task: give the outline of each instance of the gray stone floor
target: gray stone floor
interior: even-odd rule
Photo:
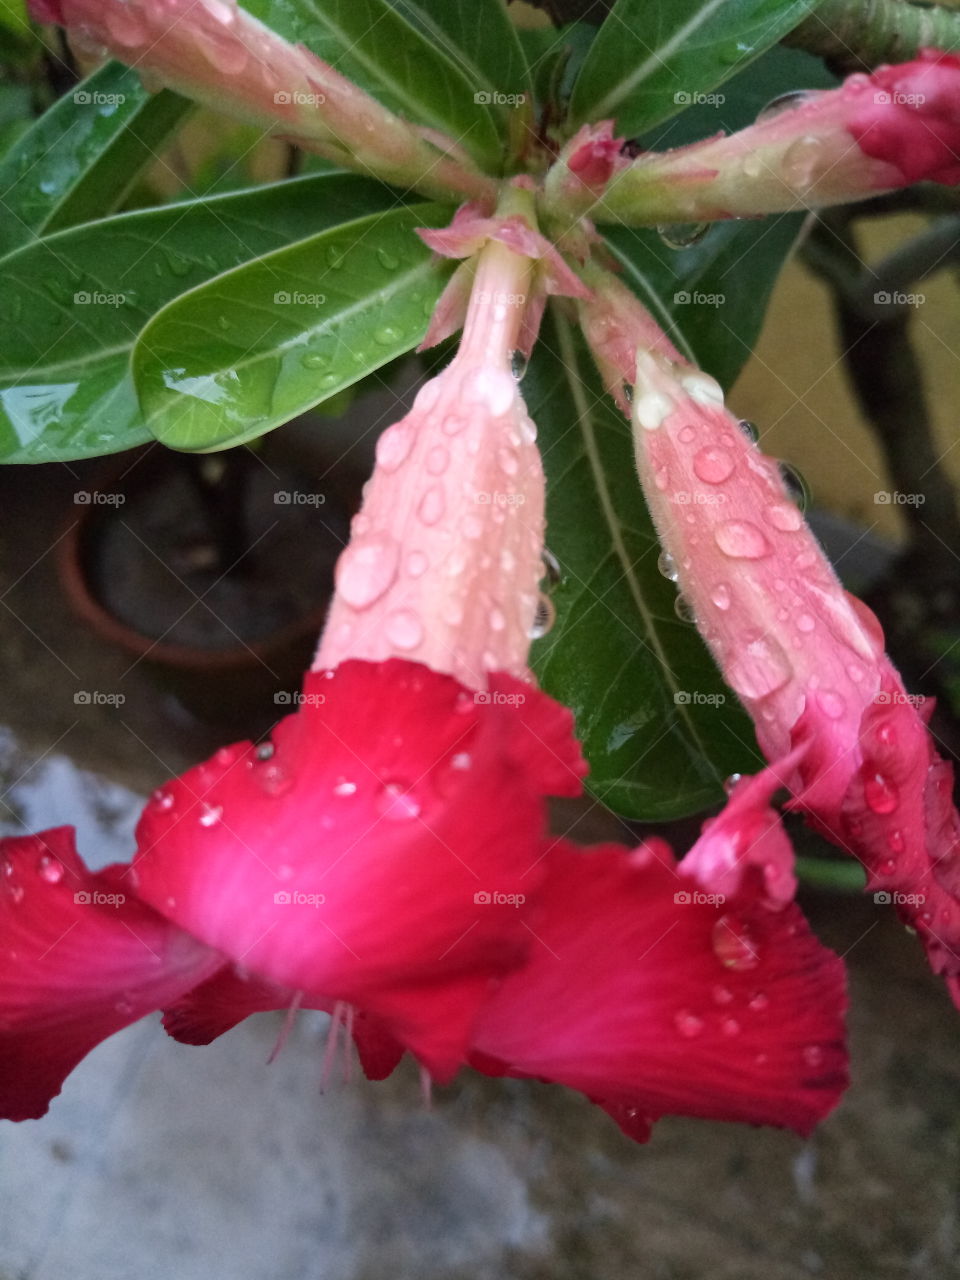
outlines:
[[[854,1083],[844,1104],[809,1144],[781,1133],[679,1120],[661,1121],[648,1147],[630,1145],[600,1112],[555,1088],[464,1076],[424,1108],[415,1071],[406,1068],[380,1086],[354,1078],[320,1090],[323,1016],[304,1017],[274,1065],[265,1065],[278,1028],[272,1015],[252,1020],[206,1050],[176,1045],[149,1019],[101,1046],[75,1073],[45,1120],[0,1128],[0,1280],[417,1280],[790,1280],[904,1277],[944,1280],[960,1274],[960,1020],[897,922],[868,902],[811,897],[806,906],[823,937],[847,957],[852,974]],[[69,511],[76,478],[64,472],[0,472],[0,831],[76,821],[84,854],[96,864],[128,856],[139,795],[216,746],[218,734],[177,718],[142,670],[132,670],[69,617],[57,586],[49,549]],[[123,708],[76,706],[77,687],[127,690]],[[592,814],[590,839],[606,834],[605,817]]]

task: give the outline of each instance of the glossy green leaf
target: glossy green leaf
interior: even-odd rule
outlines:
[[[560,317],[547,322],[523,383],[523,393],[538,430],[548,481],[548,544],[559,562],[562,576],[553,597],[558,619],[548,635],[534,646],[534,665],[545,691],[574,709],[577,731],[590,764],[589,789],[618,813],[637,819],[661,821],[691,814],[723,799],[725,776],[754,769],[758,760],[750,722],[722,681],[694,626],[675,616],[676,589],[658,571],[659,546],[637,480],[630,425],[603,392],[591,358],[578,332]]]
[[[43,233],[71,226],[115,209],[143,169],[154,161],[158,152],[191,108],[190,102],[167,90],[150,96],[143,88],[136,72],[112,61],[98,70],[50,108],[0,160],[0,253],[6,253]]]
[[[397,204],[394,192],[358,176],[334,175],[310,177],[239,193],[119,215],[42,238],[0,261],[5,286],[0,309],[0,459],[9,462],[43,462],[110,453],[134,446],[149,438],[129,373],[129,356],[139,331],[158,310],[180,294],[222,272],[327,228]]]
[[[417,227],[445,225],[452,213],[446,206],[419,204],[373,215],[315,236],[234,270],[184,295],[162,310],[141,334],[133,355],[134,380],[148,425],[157,438],[171,447],[189,450],[214,450],[249,440],[303,412],[419,344],[452,264],[438,262],[416,234]]]
[[[499,112],[474,97],[482,91],[442,46],[410,22],[386,0],[251,0],[243,6],[285,38],[300,42],[397,113],[414,122],[433,127],[450,136],[481,161],[495,167],[501,163],[503,151]]]
[[[529,68],[515,28],[508,16],[503,0],[390,0],[391,7],[448,56],[458,67],[476,91],[498,92],[508,96],[533,93]],[[496,110],[509,110],[512,104],[493,101],[490,105]]]
[[[654,229],[604,228],[606,242],[623,267],[623,276],[680,349],[728,389],[750,354],[759,333],[775,280],[799,233],[803,215],[789,214],[764,220],[736,221],[711,224],[701,241],[680,250],[667,247]]]
[[[619,133],[634,135],[679,112],[719,86],[801,22],[815,7],[818,0],[618,0],[599,32],[574,87],[571,106],[574,123],[614,118]]]

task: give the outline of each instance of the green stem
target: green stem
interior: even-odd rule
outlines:
[[[839,74],[867,70],[886,62],[902,62],[915,57],[921,48],[934,47],[947,51],[960,50],[960,12],[938,5],[921,7],[902,0],[823,0],[816,10],[783,40],[784,44],[800,48],[821,57]]]
[[[798,856],[796,860],[797,875],[802,885],[835,893],[858,894],[864,891],[866,884],[866,874],[861,864],[853,860]]]

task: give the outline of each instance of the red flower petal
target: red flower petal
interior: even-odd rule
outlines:
[[[579,1090],[604,1107],[632,1137],[643,1136],[648,1122],[666,1113],[773,1124],[806,1133],[834,1107],[847,1081],[842,1016],[845,1006],[842,963],[814,938],[795,905],[778,912],[741,908],[736,915],[695,898],[653,853],[606,847],[584,854],[559,844],[549,852],[550,873],[528,923],[538,942],[523,969],[508,976],[477,1022],[472,1063],[482,1070],[561,1083]]]
[[[0,840],[0,1117],[18,1120],[43,1116],[68,1074],[87,1053],[109,1035],[180,996],[222,963],[222,959],[137,901],[120,867],[93,874],[88,872],[75,851],[73,829],[63,827],[32,836]]]
[[[185,995],[164,1013],[163,1026],[172,1037],[182,1043],[205,1046],[254,1013],[289,1009],[295,1003],[296,993],[252,977],[242,976],[229,964],[208,980]],[[403,1047],[371,1016],[361,1011],[354,1011],[350,1024],[364,1073],[369,1080],[381,1080],[390,1075],[403,1055]],[[321,1001],[297,1006],[332,1013],[335,1001]]]
[[[567,714],[530,686],[500,676],[485,695],[468,692],[453,678],[395,658],[385,663],[349,662],[307,678],[302,709],[279,724],[269,759],[240,743],[175,781],[148,804],[138,829],[140,894],[159,910],[260,977],[313,998],[346,1001],[377,1017],[441,1079],[452,1073],[461,1059],[472,1018],[490,980],[520,962],[530,940],[515,905],[490,902],[491,892],[526,899],[537,891],[544,792],[571,789],[582,773]]]

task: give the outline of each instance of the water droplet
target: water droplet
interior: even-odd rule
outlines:
[[[732,454],[726,449],[720,446],[708,446],[698,451],[693,460],[693,470],[699,480],[711,484],[721,484],[732,474],[735,468],[735,460]]]
[[[799,108],[817,96],[817,91],[801,90],[794,90],[782,94],[774,98],[763,107],[756,117],[756,124],[764,123],[792,110]]]
[[[888,846],[894,854],[902,853],[905,847],[905,842],[903,832],[899,830],[893,830],[888,837]]]
[[[717,547],[730,558],[757,560],[763,558],[770,553],[770,545],[766,537],[758,526],[749,521],[732,520],[719,523],[714,532],[714,537]]]
[[[733,915],[724,915],[715,924],[712,933],[712,947],[717,958],[726,968],[737,971],[754,969],[759,962],[759,955],[755,943],[743,922]]]
[[[678,438],[681,443],[688,444],[694,441],[697,433],[694,427],[690,425],[686,425],[678,432]]]
[[[357,784],[351,781],[344,779],[340,779],[335,785],[333,789],[334,794],[340,797],[346,797],[354,795],[357,790]]]
[[[271,742],[265,742],[257,745],[255,752],[256,758],[261,761],[270,759],[273,756],[275,748]]]
[[[408,554],[406,562],[406,569],[409,576],[416,578],[422,576],[430,564],[428,558],[422,551],[416,550]]]
[[[326,250],[326,257],[329,267],[335,270],[342,268],[344,261],[345,255],[343,250],[336,246],[331,245]]]
[[[624,400],[628,405],[632,404],[634,396],[634,389],[631,384],[624,382],[621,388],[622,395]]]
[[[713,997],[715,1002],[719,1005],[725,1005],[730,1003],[735,998],[733,993],[728,987],[718,984],[713,989]]]
[[[747,438],[752,443],[756,444],[759,440],[760,432],[756,424],[748,420],[741,420],[737,423],[741,431]]]
[[[787,184],[800,194],[807,192],[814,182],[817,174],[817,170],[824,158],[824,148],[821,139],[812,134],[800,137],[789,146],[784,154],[781,164],[783,177]]]
[[[201,813],[199,818],[199,822],[202,827],[209,828],[215,826],[221,819],[223,810],[221,806],[204,803],[201,807]]]
[[[732,773],[724,781],[724,787],[725,793],[729,796],[740,782],[743,776],[741,773]]]
[[[43,855],[40,859],[38,865],[38,872],[44,881],[51,884],[57,884],[63,879],[64,867],[59,860],[49,855]]]
[[[803,1048],[802,1054],[803,1060],[806,1065],[812,1068],[818,1067],[823,1064],[824,1056],[823,1050],[820,1046],[814,1045],[809,1045]]]
[[[682,1010],[674,1017],[674,1023],[678,1034],[687,1039],[691,1039],[700,1035],[704,1027],[703,1019],[687,1010]]]
[[[436,445],[431,448],[427,455],[425,464],[427,472],[435,477],[444,474],[448,468],[450,460],[450,455],[448,449],[442,445]]]
[[[728,610],[731,603],[731,595],[728,585],[721,583],[715,586],[711,592],[710,598],[713,604],[722,611]]]
[[[721,1027],[722,1034],[726,1037],[730,1038],[734,1037],[740,1033],[740,1024],[735,1018],[728,1018],[723,1020]]]
[[[392,271],[396,270],[400,265],[399,260],[396,256],[382,247],[377,249],[377,258],[380,264],[385,270]]]
[[[388,782],[383,785],[377,795],[375,803],[377,810],[383,817],[393,821],[407,821],[419,816],[421,809],[420,803],[410,790],[402,784],[395,782]]]
[[[796,618],[795,623],[798,630],[804,633],[810,633],[815,629],[816,623],[812,615],[808,613],[800,613]]]
[[[339,558],[335,572],[336,588],[346,603],[357,609],[367,608],[383,595],[394,581],[397,573],[399,557],[399,549],[393,538],[384,533],[351,542]]]
[[[491,630],[495,632],[500,632],[504,630],[506,626],[506,619],[501,609],[497,607],[493,607],[490,611],[488,618],[488,623]]]
[[[413,431],[403,423],[398,423],[387,428],[378,439],[375,452],[377,464],[386,471],[391,473],[397,470],[409,456],[413,441]]]
[[[832,690],[823,690],[816,694],[817,701],[826,716],[832,719],[840,719],[846,711],[847,707],[846,701],[843,696]]]
[[[217,318],[218,327],[225,332],[231,328],[231,321],[226,315],[219,315]]]
[[[280,796],[290,790],[293,785],[293,779],[286,769],[276,763],[268,763],[258,772],[258,780],[261,787],[270,795],[274,797]]]
[[[387,325],[379,327],[375,330],[373,336],[375,342],[379,345],[387,347],[395,345],[401,340],[401,333],[396,327]]]
[[[173,794],[161,791],[155,791],[152,797],[157,808],[165,812],[169,811],[173,808],[175,801]]]
[[[547,581],[547,590],[553,590],[561,582],[562,572],[558,560],[548,548],[543,547],[541,551],[541,560],[543,568],[543,575]]]
[[[169,269],[172,274],[178,277],[184,277],[190,270],[191,265],[188,259],[169,250],[165,250],[164,255]]]
[[[869,807],[877,814],[884,815],[894,812],[899,804],[899,791],[894,783],[878,772],[867,778],[864,784],[865,799]]]
[[[544,637],[552,628],[556,617],[555,607],[549,597],[541,592],[538,597],[535,615],[529,631],[529,639],[534,640]]]
[[[386,636],[389,643],[403,650],[411,650],[415,648],[422,642],[424,634],[423,626],[419,617],[411,609],[400,609],[390,614],[386,621]]]
[[[757,699],[765,697],[781,688],[792,677],[793,669],[783,648],[775,638],[759,633],[750,633],[742,639],[740,644],[732,652],[726,667],[728,681],[740,696],[749,699]]]
[[[770,525],[781,532],[797,532],[803,527],[803,518],[799,509],[792,504],[773,504],[764,509],[764,516]]]
[[[468,771],[472,766],[472,758],[470,754],[466,752],[459,752],[452,757],[450,763],[452,769],[459,771]]]
[[[528,369],[529,359],[521,350],[517,349],[511,353],[510,362],[510,368],[513,378],[518,382],[522,380]]]
[[[448,414],[442,421],[441,428],[444,433],[449,436],[454,436],[461,432],[466,424],[466,418],[457,414]]]
[[[660,574],[668,580],[675,583],[679,578],[679,574],[674,557],[668,551],[661,551],[658,559],[657,566]]]
[[[504,446],[497,450],[497,457],[500,467],[507,476],[515,476],[519,470],[519,459],[517,454],[514,450]]]
[[[703,239],[710,227],[709,222],[681,224],[683,223],[662,224],[657,226],[658,235],[665,246],[672,249],[679,250],[694,246]]]
[[[677,618],[681,621],[685,623],[695,624],[696,620],[695,610],[689,600],[680,593],[675,599],[674,606],[674,611]]]
[[[329,362],[328,356],[319,352],[308,352],[301,357],[301,365],[308,369],[314,370],[326,367]]]
[[[748,1005],[749,1010],[756,1013],[765,1011],[769,1005],[769,998],[763,992],[758,992],[749,1000]]]

